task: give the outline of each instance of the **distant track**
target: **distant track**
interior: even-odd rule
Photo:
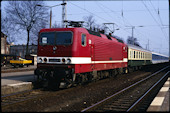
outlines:
[[[37,68],[22,67],[24,68],[20,67],[22,68],[8,68],[2,69],[1,67],[1,73],[8,73],[17,72],[28,71],[32,71],[36,69]]]
[[[155,86],[159,83],[166,77],[169,72],[168,72],[162,77],[159,73],[164,70],[168,68],[169,66],[166,67],[158,71],[143,79],[135,83],[112,95],[94,104],[93,105],[86,108],[81,111],[81,112],[90,111],[104,112],[111,111],[130,111],[136,107],[147,94],[151,92],[151,89],[155,88]],[[155,81],[159,81],[157,82],[153,85],[153,81],[154,83]],[[152,87],[149,89],[147,88]],[[161,77],[156,77],[159,76]],[[139,107],[142,108],[144,107]],[[161,86],[160,84],[159,86]],[[144,108],[143,110],[145,110]],[[148,105],[148,102],[147,103]]]

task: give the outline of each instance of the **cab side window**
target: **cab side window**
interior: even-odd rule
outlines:
[[[86,46],[86,36],[87,35],[83,34],[81,36],[81,44],[82,46]]]

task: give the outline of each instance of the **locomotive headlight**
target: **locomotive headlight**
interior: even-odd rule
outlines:
[[[62,57],[62,62],[65,63],[65,59],[63,58]]]
[[[69,57],[67,60],[67,63],[71,64],[69,63],[71,63],[71,59]]]
[[[42,61],[42,58],[39,58],[38,62],[39,60],[39,63],[42,63],[43,59]]]
[[[47,58],[44,58],[44,62],[46,63],[47,62]]]

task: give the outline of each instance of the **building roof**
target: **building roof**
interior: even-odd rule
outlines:
[[[1,37],[5,37],[4,38],[8,36],[6,35],[1,31]]]

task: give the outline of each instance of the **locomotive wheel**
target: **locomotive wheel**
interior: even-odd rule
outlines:
[[[76,83],[80,85],[82,85],[88,82],[89,80],[90,82],[90,78],[92,81],[92,77],[89,76],[92,76],[85,73],[83,74],[79,74],[76,78]]]
[[[72,79],[69,79],[65,78],[66,84],[67,84],[66,88],[69,88],[74,85],[74,81],[73,83]]]
[[[97,74],[97,80],[100,80],[101,78],[101,71],[98,71]]]
[[[77,75],[76,78],[75,83],[79,85],[81,85],[82,79],[80,75]]]
[[[124,68],[124,72],[125,74],[129,73],[128,70],[128,68]]]

